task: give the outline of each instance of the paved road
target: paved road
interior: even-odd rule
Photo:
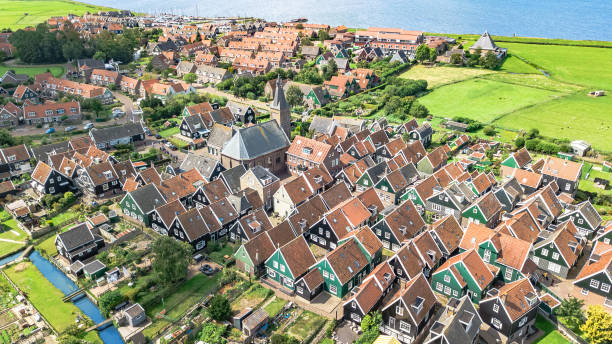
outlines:
[[[136,115],[133,114],[133,110],[136,106],[130,97],[127,96],[118,91],[114,91],[112,92],[116,99],[121,102],[124,106],[124,110],[126,114],[125,116],[126,120],[128,120],[134,122],[140,121],[140,116]]]

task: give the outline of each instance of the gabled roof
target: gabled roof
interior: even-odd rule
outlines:
[[[298,204],[304,201],[313,195],[313,193],[304,176],[301,175],[296,178],[288,182],[281,186],[286,192],[293,204]]]
[[[58,234],[58,238],[60,239],[64,246],[67,251],[71,251],[79,247],[93,242],[95,238],[90,229],[87,223],[81,223],[76,225],[75,225],[68,230],[62,233]]]
[[[497,296],[502,306],[504,307],[512,322],[517,320],[531,310],[539,306],[539,298],[537,297],[537,293],[527,278],[522,279],[514,282],[508,283],[501,287]],[[536,300],[532,305],[529,305],[528,299]],[[490,300],[486,299],[481,301],[481,303]]]
[[[128,137],[132,137],[138,135],[144,135],[144,130],[140,123],[130,123],[122,125],[111,127],[99,128],[93,128],[90,130],[90,134],[96,144],[107,143],[107,142],[117,140]]]
[[[541,174],[547,175],[565,180],[577,182],[579,180],[582,169],[583,164],[576,162],[558,158],[556,157],[548,156],[545,160],[544,164],[541,170]]]
[[[186,211],[186,210],[182,203],[178,200],[173,201],[155,208],[160,218],[166,227],[169,228],[176,216],[181,214]]]
[[[513,235],[519,239],[532,243],[536,241],[540,232],[540,229],[538,225],[530,215],[526,212],[523,212],[513,216],[498,227],[498,228],[504,226],[508,228]]]
[[[574,284],[582,280],[592,276],[599,273],[605,273],[612,282],[612,251],[608,251],[600,256],[596,257],[598,260],[593,261],[593,255],[591,255],[591,260],[585,264],[581,271],[577,274]],[[601,242],[600,242],[597,243],[598,247]]]
[[[351,193],[347,185],[343,182],[339,182],[331,187],[325,191],[320,194],[326,204],[328,208],[332,209],[345,200],[351,198]]]
[[[240,179],[243,175],[247,172],[244,165],[240,164],[236,166],[227,170],[222,171],[220,174],[220,178],[225,184],[231,193],[235,193],[241,190]]]
[[[279,249],[292,275],[296,278],[302,275],[308,271],[310,267],[316,263],[316,260],[306,241],[303,236],[300,235]]]
[[[272,225],[266,213],[262,209],[258,209],[258,210],[239,219],[238,222],[242,228],[244,233],[248,238],[252,238],[259,233],[267,231],[272,229]]]
[[[244,128],[240,128],[226,144],[222,150],[222,154],[236,160],[251,160],[264,155],[290,146],[290,142],[283,130],[279,126],[277,121],[272,120],[263,123]]]
[[[221,224],[223,226],[227,225],[239,217],[238,212],[234,208],[232,204],[225,198],[220,200],[209,205],[210,210],[214,213],[215,216]]]
[[[368,260],[361,250],[356,240],[348,240],[327,254],[326,259],[329,264],[332,268],[338,280],[341,284],[345,284],[358,273],[367,266]]]
[[[321,272],[319,269],[312,269],[302,277],[302,279],[307,287],[310,291],[314,291],[317,287],[323,284],[324,282]]]
[[[494,50],[498,49],[493,40],[489,34],[486,30],[479,38],[471,47],[470,49]]]
[[[47,180],[48,178],[51,174],[53,170],[49,165],[42,161],[38,161],[37,165],[32,173],[31,178],[40,184],[44,184]]]
[[[501,254],[498,255],[497,262],[504,265],[519,271],[522,271],[531,251],[532,243],[501,233],[497,233],[494,239],[498,241],[501,248]]]
[[[437,300],[426,278],[421,273],[418,276],[406,283],[404,287],[397,291],[384,306],[383,310],[394,304],[401,299],[404,308],[409,312],[411,319],[413,319],[415,325],[419,326],[428,317],[430,310],[436,305]]]
[[[453,215],[448,215],[447,216],[438,220],[432,224],[431,230],[440,241],[444,247],[447,254],[449,254],[459,247],[459,243],[460,243],[463,236],[463,230]]]
[[[553,242],[569,268],[571,268],[575,264],[584,246],[583,241],[576,240],[576,235],[578,235],[578,231],[573,223],[569,220],[559,225],[557,229],[544,240],[534,245],[535,250],[547,245]],[[575,248],[573,250],[570,246]]]
[[[197,208],[193,208],[176,216],[176,219],[180,222],[185,233],[190,242],[192,242],[200,238],[208,233],[208,228],[198,209]]]
[[[468,250],[476,248],[482,243],[486,241],[491,239],[496,233],[491,229],[482,224],[477,224],[474,222],[470,222],[467,227],[461,240],[459,247],[464,250]]]
[[[300,234],[321,219],[327,210],[320,196],[316,196],[297,207],[295,213],[289,217],[289,221],[297,234]]]
[[[133,191],[128,193],[143,213],[143,214],[147,214],[157,207],[166,203],[164,196],[162,195],[154,184],[148,184]]]
[[[412,238],[421,230],[426,226],[424,221],[416,209],[412,201],[408,200],[398,206],[383,219],[394,234],[399,242]]]
[[[487,221],[493,217],[493,216],[501,211],[501,204],[497,199],[492,192],[488,192],[480,197],[475,203],[479,208],[482,211],[483,215]]]

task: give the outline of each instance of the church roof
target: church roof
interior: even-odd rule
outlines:
[[[290,142],[286,135],[275,120],[271,120],[266,122],[248,127],[239,129],[229,141],[225,145],[222,150],[222,154],[231,158],[238,160],[251,160],[261,156],[280,149],[289,147]]]
[[[274,97],[274,99],[270,107],[271,109],[278,110],[283,110],[288,109],[290,108],[286,100],[284,92],[282,85],[282,82],[279,75],[276,82],[276,87]]]
[[[476,49],[480,48],[482,50],[495,50],[498,48],[489,34],[488,31],[485,31],[478,40],[474,44],[470,49]]]

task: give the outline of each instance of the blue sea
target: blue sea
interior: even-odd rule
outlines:
[[[207,16],[251,16],[273,21],[282,21],[303,17],[308,18],[309,22],[354,27],[382,26],[445,33],[481,33],[486,30],[495,35],[596,40],[612,40],[612,0],[410,0],[401,1],[395,0],[235,0],[194,1],[190,0],[84,0],[87,2],[145,13],[168,13]]]

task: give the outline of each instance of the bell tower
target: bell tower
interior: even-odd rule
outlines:
[[[274,98],[270,106],[271,112],[271,118],[276,121],[286,134],[289,139],[291,138],[290,134],[291,130],[291,114],[290,107],[286,100],[284,91],[282,83],[279,75],[276,82],[276,88],[274,94]]]

